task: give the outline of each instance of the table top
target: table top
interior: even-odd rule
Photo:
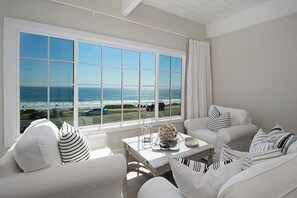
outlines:
[[[134,151],[147,161],[152,167],[156,168],[164,165],[169,162],[168,161],[168,157],[172,157],[179,158],[190,156],[209,149],[213,149],[215,147],[214,146],[205,142],[201,140],[197,140],[199,141],[199,146],[194,148],[190,148],[185,145],[185,140],[183,140],[187,137],[192,137],[185,134],[179,132],[177,136],[179,143],[179,150],[176,151],[164,150],[157,151],[153,150],[150,143],[143,143],[142,140],[142,136],[137,136],[135,137],[122,139],[123,142],[130,147],[130,150]],[[158,133],[154,133],[153,136],[153,140],[152,142],[154,143],[158,137]]]

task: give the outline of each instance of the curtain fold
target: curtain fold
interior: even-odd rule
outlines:
[[[185,105],[186,115],[186,119],[190,119],[194,118],[205,117],[207,116],[209,106],[212,104],[212,84],[211,77],[210,54],[210,50],[209,43],[195,40],[189,38],[188,51],[186,70],[186,101]]]

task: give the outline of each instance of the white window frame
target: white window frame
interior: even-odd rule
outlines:
[[[182,77],[181,110],[181,116],[158,118],[158,111],[155,111],[156,125],[168,122],[175,123],[184,121],[184,105],[185,63],[186,53],[183,51],[166,48],[128,40],[105,36],[67,28],[39,23],[23,20],[8,17],[4,17],[4,29],[3,60],[4,98],[4,147],[8,147],[12,146],[20,135],[19,116],[20,118],[19,103],[19,38],[20,32],[44,35],[74,40],[75,45],[79,42],[93,43],[117,48],[126,49],[156,54],[156,66],[155,89],[155,102],[159,97],[158,77],[159,73],[159,55],[175,56],[176,57],[182,58]],[[129,130],[139,128],[142,124],[140,120],[117,123],[103,124],[98,127],[97,125],[81,127],[82,131],[100,131],[109,132]],[[74,104],[74,123],[77,125],[78,114],[77,109],[77,101]],[[75,47],[74,55],[75,59],[74,67],[78,67],[77,52],[77,47]],[[77,86],[77,69],[74,69],[74,86]],[[75,102],[78,98],[77,88],[74,88],[74,100]],[[156,108],[158,108],[158,103],[156,103]]]

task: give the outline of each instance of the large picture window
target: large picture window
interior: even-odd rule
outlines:
[[[182,106],[184,53],[178,51],[150,46],[141,47],[141,43],[126,44],[123,39],[118,42],[101,39],[96,39],[96,35],[85,36],[85,33],[73,30],[74,34],[68,34],[58,27],[50,27],[41,30],[37,28],[39,24],[27,21],[27,26],[33,25],[30,31],[22,25],[18,28],[13,29],[13,25],[5,28],[5,42],[13,43],[12,47],[5,48],[4,57],[5,111],[9,118],[6,126],[10,131],[14,131],[11,137],[15,138],[25,130],[34,119],[47,118],[60,127],[64,121],[82,129],[101,128],[112,126],[139,126],[145,118],[152,118],[156,122],[171,122],[175,120],[183,121],[183,110]],[[24,23],[17,20],[12,19],[14,23]],[[19,123],[14,125],[12,120]],[[47,27],[42,24],[42,28]],[[14,87],[11,91],[9,87]],[[11,34],[8,32],[16,32]]]

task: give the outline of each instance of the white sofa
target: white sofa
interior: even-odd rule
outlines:
[[[229,179],[220,189],[217,196],[219,198],[256,198],[260,197],[279,198],[281,197],[286,198],[297,198],[297,181],[296,177],[297,173],[297,153],[293,153],[277,158],[271,159],[253,166],[245,170],[240,172]],[[181,191],[174,186],[169,181],[162,177],[156,177],[146,182],[141,188],[138,193],[138,198],[151,198],[155,197],[170,198],[185,198]],[[197,192],[197,198],[205,198],[203,197],[199,196],[199,192]]]
[[[214,145],[215,147],[215,153],[216,153],[213,157],[213,161],[219,161],[220,151],[224,143],[229,146],[233,149],[243,151],[248,151],[251,142],[258,129],[252,122],[252,119],[249,112],[245,110],[241,109],[232,108],[228,107],[216,106],[220,113],[224,113],[228,111],[230,112],[231,122],[231,126],[227,128],[224,128],[216,132],[209,129],[208,128],[209,117],[190,119],[184,121],[184,125],[187,130],[188,135],[192,136]],[[213,108],[214,105],[209,106],[209,115]]]
[[[118,198],[122,198],[122,183],[126,175],[127,168],[125,156],[121,154],[112,154],[111,150],[107,147],[107,138],[106,134],[88,134],[87,137],[91,150],[91,159],[89,160],[75,163],[69,163],[62,165],[60,158],[60,154],[55,151],[58,149],[47,151],[51,145],[44,144],[39,148],[43,154],[48,153],[55,162],[47,161],[50,159],[46,155],[47,167],[39,170],[24,172],[18,166],[13,155],[15,144],[9,150],[0,160],[0,197],[11,198],[48,198],[63,198],[67,197],[71,198],[75,197],[86,198],[98,198],[100,197],[105,198],[109,197]],[[38,134],[36,139],[42,139],[40,134],[44,135],[57,132],[57,129],[52,126],[47,128],[47,132]],[[46,138],[54,140],[54,135]],[[32,162],[22,162],[26,165]],[[53,146],[58,148],[58,143]]]

